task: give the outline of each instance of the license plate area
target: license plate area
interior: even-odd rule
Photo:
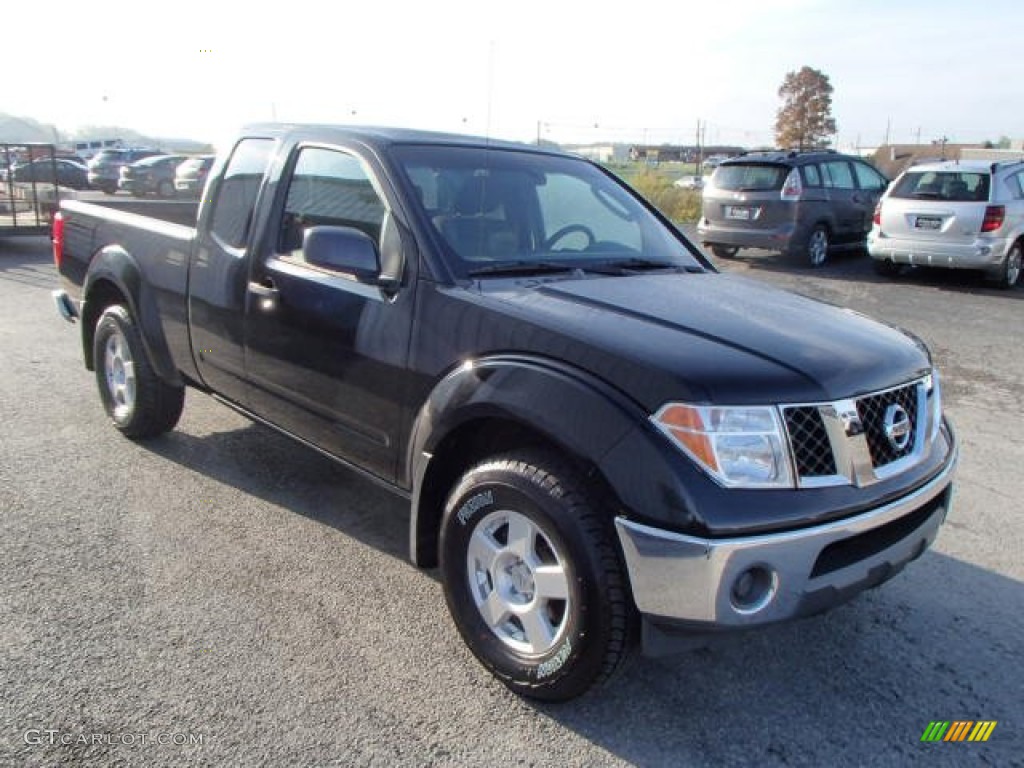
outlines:
[[[917,216],[915,220],[915,229],[934,231],[941,229],[942,221],[941,217],[927,216]]]
[[[745,221],[749,221],[757,218],[756,209],[746,206],[737,206],[729,205],[724,208],[725,218],[732,220]]]

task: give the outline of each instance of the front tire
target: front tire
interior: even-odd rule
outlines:
[[[635,645],[637,621],[615,545],[610,520],[589,500],[583,480],[573,468],[548,453],[531,452],[487,460],[466,472],[448,497],[441,529],[441,569],[447,605],[463,639],[481,663],[516,694],[558,702],[579,696],[593,685],[608,679],[625,663]]]
[[[184,402],[184,387],[169,385],[157,376],[149,362],[138,330],[128,310],[119,304],[105,309],[97,324],[93,346],[93,361],[102,404],[117,429],[129,438],[143,438],[158,435],[173,429],[181,415]]]

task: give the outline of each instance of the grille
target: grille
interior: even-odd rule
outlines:
[[[913,452],[916,440],[918,424],[917,411],[918,402],[916,385],[911,385],[864,398],[857,401],[858,414],[863,425],[874,467],[881,467],[907,456]],[[910,439],[901,451],[894,448],[885,433],[884,420],[886,411],[893,403],[901,406],[908,414],[911,425]]]
[[[792,447],[798,475],[803,478],[814,477],[828,477],[837,474],[835,460],[822,417],[817,406],[798,406],[784,409],[786,425]]]

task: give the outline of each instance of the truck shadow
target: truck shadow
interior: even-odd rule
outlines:
[[[493,705],[515,708],[579,735],[616,758],[638,766],[747,764],[755,754],[759,765],[809,765],[826,763],[825,755],[840,755],[849,765],[956,764],[965,758],[953,749],[971,749],[972,759],[1000,765],[1020,764],[1023,675],[1019,661],[1020,637],[1024,636],[1024,590],[1018,582],[932,550],[889,583],[825,615],[724,639],[713,647],[663,659],[638,659],[621,677],[577,700],[557,705],[520,700],[492,680]],[[191,434],[186,427],[147,443],[148,450],[207,477],[331,527],[396,559],[407,560],[408,503],[322,456],[256,423],[206,435]],[[922,744],[919,739],[930,720],[998,720],[992,741],[984,744]]]
[[[407,560],[409,515],[407,501],[320,454],[302,446],[262,425],[250,423],[240,428],[198,436],[181,429],[145,443],[148,450],[195,472],[333,528],[395,558]]]
[[[567,705],[534,705],[538,711],[627,762],[638,766],[748,764],[756,754],[758,765],[822,764],[827,753],[849,765],[953,764],[976,763],[1021,765],[1024,675],[1020,663],[1020,639],[1024,626],[1024,590],[1019,582],[932,551],[887,584],[826,615],[730,638],[714,647],[662,660],[642,660],[620,681]],[[970,746],[971,758],[942,749],[964,745],[921,744],[922,733],[931,720],[998,720],[998,739]]]

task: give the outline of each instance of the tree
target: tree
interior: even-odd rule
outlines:
[[[775,127],[777,145],[782,148],[795,147],[802,149],[827,147],[836,131],[836,123],[831,114],[831,107],[833,88],[826,74],[805,65],[798,71],[787,73],[778,93],[784,104],[778,111]]]

